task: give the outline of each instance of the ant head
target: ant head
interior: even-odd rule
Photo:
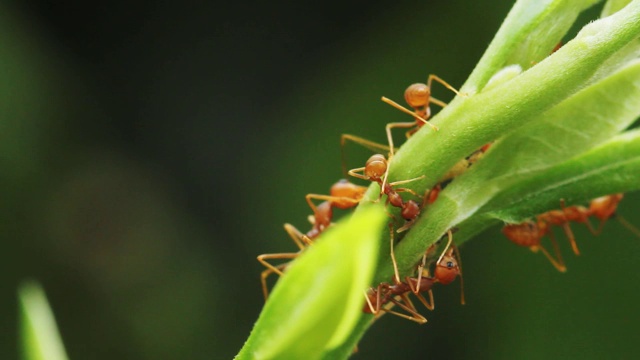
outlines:
[[[406,89],[404,94],[406,102],[413,108],[419,108],[427,106],[429,102],[430,94],[430,88],[426,84],[420,83],[416,83],[411,85]]]
[[[452,253],[448,253],[443,256],[441,261],[436,265],[435,272],[435,278],[441,283],[445,285],[450,283],[454,281],[457,276],[460,275],[460,269],[457,261],[453,255],[452,257]]]
[[[518,245],[528,247],[540,244],[540,240],[546,232],[546,222],[539,222],[527,221],[519,224],[509,224],[504,226],[502,230],[503,234],[509,239]],[[543,228],[540,227],[541,224]]]
[[[375,181],[380,179],[385,173],[387,169],[388,164],[386,159],[383,155],[379,154],[374,154],[368,159],[366,163],[364,172],[366,176]]]

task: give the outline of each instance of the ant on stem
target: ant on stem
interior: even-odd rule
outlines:
[[[436,126],[428,122],[431,115],[429,104],[432,103],[444,108],[448,104],[431,96],[431,89],[432,81],[435,80],[459,96],[467,96],[462,94],[452,86],[434,74],[430,74],[426,84],[420,83],[411,84],[404,92],[405,101],[415,110],[412,112],[395,102],[383,96],[381,100],[399,110],[414,117],[414,122],[394,122],[386,125],[386,130],[390,151],[390,156],[393,156],[394,152],[393,139],[391,130],[395,128],[410,128],[406,133],[407,139],[425,124],[429,125],[433,130],[438,131]]]
[[[343,134],[341,139],[343,166],[343,172],[345,168],[344,146],[347,140],[355,142],[374,151],[381,150],[389,152],[389,161],[393,156],[395,151],[391,129],[398,128],[414,128],[406,132],[407,139],[425,124],[429,125],[433,130],[439,131],[436,126],[428,122],[431,112],[429,102],[444,107],[448,104],[431,96],[431,85],[434,80],[438,82],[458,95],[463,95],[446,82],[434,74],[430,74],[427,81],[427,84],[417,83],[410,85],[405,91],[404,97],[407,102],[414,110],[413,112],[407,109],[393,101],[383,96],[381,100],[401,111],[414,117],[414,122],[396,122],[388,123],[385,128],[387,139],[389,145],[387,146],[367,140],[363,138],[348,134]],[[386,184],[387,173],[385,173],[382,185]]]
[[[404,184],[424,178],[424,175],[416,178],[398,181],[389,183],[385,183],[384,178],[388,172],[388,163],[386,158],[380,154],[373,154],[367,161],[363,167],[352,169],[348,171],[349,175],[357,178],[378,183],[381,187],[381,192],[387,196],[387,202],[393,206],[401,209],[401,216],[408,222],[398,230],[399,233],[409,228],[420,214],[420,209],[425,205],[428,194],[422,197],[422,206],[413,200],[404,201],[399,192],[407,192],[417,197],[421,197],[416,192],[408,188],[394,188],[394,186]]]
[[[371,288],[365,294],[366,303],[362,311],[378,316],[383,312],[389,313],[422,324],[427,322],[426,318],[418,312],[409,297],[410,292],[414,294],[427,309],[433,310],[435,306],[433,297],[432,288],[435,283],[449,284],[459,275],[463,275],[456,259],[452,255],[452,230],[447,231],[449,241],[436,263],[435,275],[431,278],[425,268],[426,256],[435,249],[434,244],[429,248],[423,257],[423,261],[418,269],[419,274],[418,278],[406,276],[404,283],[400,279],[394,252],[393,228],[391,224],[390,229],[390,242],[391,254],[394,270],[393,285],[385,282],[379,284],[376,288]],[[396,305],[411,315],[392,310],[386,304]],[[428,293],[429,301],[422,295],[424,291]]]

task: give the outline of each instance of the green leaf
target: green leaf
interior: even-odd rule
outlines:
[[[463,175],[457,177],[423,213],[395,248],[400,272],[404,275],[415,271],[415,266],[426,249],[451,227],[460,226],[455,242],[460,242],[508,216],[532,216],[539,208],[557,205],[561,197],[575,200],[598,196],[603,193],[636,189],[640,181],[635,137],[634,132],[609,140],[631,124],[640,111],[639,94],[640,65],[635,61],[640,53],[640,0],[635,0],[613,15],[586,25],[575,38],[549,56],[551,50],[581,12],[596,1],[537,1],[521,0],[516,3],[498,34],[463,88],[467,95],[459,96],[430,121],[441,129],[437,133],[425,126],[404,143],[390,162],[389,181],[404,180],[424,175],[423,179],[410,183],[413,190],[422,192],[436,184],[455,164],[487,143],[500,139],[489,152]],[[329,352],[311,352],[327,359],[346,358],[371,322],[371,318],[359,312],[360,320],[347,340]],[[393,272],[388,252],[384,252],[372,284],[388,280]],[[375,184],[369,188],[364,201],[378,199],[379,187]],[[356,216],[365,211],[358,207]],[[616,180],[606,179],[613,173]]]
[[[459,225],[461,230],[456,235],[456,243],[462,243],[488,228],[503,222],[518,223],[532,216],[559,207],[559,199],[565,199],[568,204],[577,204],[602,195],[640,190],[640,130],[634,130],[619,135],[586,153],[548,169],[535,176],[527,178],[498,195],[471,217]]]
[[[416,189],[420,191],[432,186],[452,167],[460,160],[485,144],[538,119],[539,115],[591,83],[593,75],[618,51],[637,39],[640,34],[640,2],[634,1],[622,10],[611,16],[587,25],[576,38],[538,64],[512,79],[473,96],[463,98],[459,97],[436,116],[432,122],[440,127],[440,131],[436,132],[424,127],[409,139],[396,154],[390,166],[390,180],[407,179],[425,175],[425,180],[415,182]],[[375,194],[371,190],[368,195]]]
[[[528,0],[517,2],[509,13],[503,24],[467,81],[460,91],[471,93],[476,93],[482,90],[492,76],[499,70],[508,65],[519,65],[523,69],[527,69],[544,59],[560,41],[573,24],[579,14],[600,0]]]
[[[558,200],[563,198],[570,204],[588,200],[595,197],[614,193],[640,190],[640,130],[632,130],[617,136],[590,151],[534,176],[528,178],[507,190],[495,198],[482,209],[498,219],[513,222],[519,222],[534,214],[543,212],[558,207]]]
[[[571,157],[584,152],[610,138],[631,124],[640,114],[640,104],[637,100],[640,96],[640,62],[636,62],[621,71],[583,90],[540,116],[527,125],[497,141],[482,159],[465,173],[457,178],[440,194],[439,198],[416,223],[413,228],[398,247],[397,251],[399,261],[400,271],[409,271],[420,255],[420,249],[425,249],[445,231],[468,219],[499,194],[516,185]],[[494,203],[494,208],[504,208],[510,205],[506,202]],[[516,187],[526,194],[527,187]],[[561,196],[554,200],[556,206]],[[533,209],[529,209],[529,215],[534,214]]]
[[[377,261],[377,253],[381,228],[386,216],[381,203],[368,206],[347,220],[329,229],[293,263],[288,268],[273,290],[246,344],[238,355],[236,359],[313,359],[320,358],[324,352],[341,345],[349,335],[359,318],[364,301],[363,292],[370,284]]]
[[[537,127],[549,134],[548,115],[564,121],[565,116],[579,124],[576,128],[582,131],[584,120],[604,123],[588,130],[584,137],[596,136],[594,140],[577,137],[569,141],[576,143],[559,146],[565,154],[556,156],[551,152],[545,164],[533,159],[537,154],[525,150],[537,171],[543,173],[553,166],[598,144],[620,131],[632,121],[636,107],[632,99],[637,99],[637,64],[627,64],[633,56],[640,32],[640,1],[636,0],[611,17],[591,23],[581,30],[576,38],[551,55],[522,73],[515,67],[484,91],[468,97],[458,97],[431,121],[441,129],[435,133],[425,126],[410,138],[399,150],[391,162],[390,181],[412,178],[425,174],[425,180],[412,182],[412,188],[419,193],[433,186],[454,164],[486,143],[505,136],[517,136]],[[504,183],[496,185],[479,177],[473,180],[473,174],[488,163],[493,149],[467,173],[456,179],[420,217],[396,248],[396,256],[401,274],[410,274],[424,251],[448,229],[459,224],[460,230],[456,235],[456,242],[500,222],[484,213],[475,213],[494,197],[527,178],[526,174],[515,173],[513,177],[507,176],[510,172],[502,172]],[[387,280],[393,272],[387,253],[382,253],[380,264],[373,283]],[[370,323],[366,317],[361,320],[349,344],[354,344]],[[486,77],[478,75],[487,81],[498,71],[500,65],[484,67]],[[473,192],[454,186],[467,176]],[[348,352],[348,344],[330,354],[339,358]],[[377,186],[372,186],[366,195],[369,199],[375,198],[379,190]],[[558,204],[559,198],[547,199],[548,204]],[[622,72],[609,79],[613,71],[622,68]],[[624,86],[624,90],[618,91],[616,86]],[[513,163],[503,165],[507,170]],[[497,207],[509,205],[506,201]],[[577,99],[568,99],[575,94]],[[525,137],[523,141],[533,140]]]
[[[605,17],[610,15],[620,10],[630,2],[630,0],[608,0],[605,4],[601,13],[601,17]]]
[[[640,114],[640,66],[640,62],[636,61],[625,69],[581,91],[550,110],[540,115],[539,119],[498,140],[484,157],[477,164],[455,180],[441,195],[450,198],[458,204],[459,216],[466,217],[488,201],[498,193],[518,182],[592,148],[609,139],[632,124]]]
[[[520,149],[526,156],[520,159],[516,152],[506,146],[503,152],[493,149],[464,175],[459,177],[441,194],[441,198],[426,211],[396,249],[401,273],[410,271],[425,249],[448,229],[467,219],[480,207],[520,176],[529,176],[524,172],[511,179],[503,177],[504,183],[487,182],[491,175],[502,173],[499,169],[531,162],[537,166],[549,165],[585,150],[624,128],[637,116],[637,90],[638,64],[631,65],[616,75],[589,88],[547,113],[542,110],[557,105],[574,91],[560,93],[558,89],[564,86],[577,90],[588,83],[594,72],[583,72],[586,66],[594,70],[609,58],[602,53],[613,51],[611,44],[618,41],[617,51],[621,49],[640,35],[640,1],[635,1],[624,9],[609,18],[591,23],[582,30],[577,38],[539,64],[512,79],[489,90],[458,102],[454,110],[446,112],[439,132],[420,131],[407,141],[397,153],[391,165],[391,180],[411,178],[426,174],[428,187],[432,186],[442,174],[459,160],[484,144],[510,131],[513,136],[532,136],[541,140],[554,135],[545,119],[552,116],[555,121],[569,121],[569,128],[581,129],[593,126],[592,131],[580,136],[574,132],[570,141],[561,136],[550,141],[566,153],[555,156],[543,143],[536,145],[545,149],[543,153]],[[381,281],[391,275],[391,267],[387,263],[375,277]],[[609,40],[614,33],[623,34],[634,28],[634,36],[627,34],[626,41]],[[484,175],[474,179],[474,174],[482,173],[485,166],[491,169]],[[504,163],[506,157],[497,157],[500,152],[516,160]],[[568,147],[560,145],[564,141],[574,142]],[[426,188],[418,184],[415,190],[422,191]],[[543,157],[542,164],[536,161],[537,156]],[[574,79],[563,78],[572,72]],[[600,130],[609,135],[599,137]],[[495,166],[491,166],[491,157],[495,158]],[[531,139],[520,139],[529,145]],[[593,140],[588,139],[592,133],[597,137]],[[624,87],[622,91],[615,90],[619,86]],[[608,93],[613,92],[621,101]],[[492,138],[484,138],[489,134],[494,134]],[[582,119],[592,119],[585,123]],[[625,98],[627,91],[632,93]]]
[[[58,331],[53,314],[48,304],[45,293],[42,288],[38,283],[31,281],[27,281],[22,284],[18,290],[18,298],[20,306],[21,338],[23,355],[23,359],[28,360],[64,360],[68,358]]]

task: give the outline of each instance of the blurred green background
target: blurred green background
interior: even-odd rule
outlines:
[[[510,9],[512,0],[473,2],[429,1],[415,2],[348,1],[336,7],[308,1],[291,4],[188,2],[118,1],[106,3],[68,2],[56,5],[43,1],[0,3],[0,178],[2,195],[2,258],[0,310],[0,359],[17,358],[16,286],[25,278],[39,279],[47,292],[71,359],[230,359],[240,349],[263,305],[256,254],[294,250],[281,225],[288,221],[306,232],[309,209],[303,199],[306,192],[324,193],[340,176],[339,134],[352,133],[383,143],[385,123],[408,118],[380,101],[381,94],[400,101],[405,87],[434,73],[460,87]],[[422,326],[386,315],[364,336],[357,359],[448,357],[482,359],[601,358],[631,358],[637,355],[640,289],[640,274],[634,266],[640,258],[640,240],[613,220],[597,238],[580,226],[573,226],[583,255],[575,258],[564,240],[560,242],[570,271],[558,274],[545,258],[511,244],[495,228],[462,248],[467,306],[461,306],[456,285],[436,291],[436,311],[426,314],[430,322]],[[640,224],[639,194],[629,194],[619,210],[631,223]],[[353,146],[348,149],[351,167],[359,166],[370,153]],[[446,101],[452,97],[447,89],[436,88],[433,95]],[[581,19],[583,23],[599,14],[596,8]]]

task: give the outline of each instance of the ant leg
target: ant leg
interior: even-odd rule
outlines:
[[[587,218],[584,223],[588,229],[590,233],[594,235],[598,235],[598,234],[591,223],[591,221]]]
[[[266,261],[268,259],[292,259],[296,258],[300,254],[296,253],[278,253],[276,254],[263,254],[258,256],[257,259],[261,264],[267,268],[261,274],[261,280],[263,292],[266,301],[268,294],[268,290],[266,280],[270,274],[275,273],[282,276],[284,268],[288,267],[288,263],[281,264],[274,266]]]
[[[536,246],[531,246],[530,248],[533,252],[537,252],[537,250],[541,250],[542,252],[557,270],[561,272],[566,272],[567,269],[563,259],[561,253],[553,232],[549,231],[549,237],[555,252],[556,258],[551,255],[541,243]]]
[[[594,235],[596,235],[596,236],[601,234],[603,230],[604,224],[606,223],[607,219],[602,219],[604,220],[601,220],[598,226],[598,227],[595,232]]]
[[[444,257],[452,243],[453,237],[452,232],[453,231],[449,230],[447,232],[448,237],[448,241],[446,246],[444,250],[441,254],[436,262],[436,264],[439,264],[442,260],[443,256]]]
[[[408,320],[416,322],[420,324],[423,324],[427,322],[426,318],[417,312],[417,310],[410,308],[401,302],[392,298],[390,301],[404,310],[408,312],[411,316],[394,311],[386,309],[383,311],[390,313]]]
[[[392,136],[391,129],[400,128],[411,128],[417,125],[416,124],[415,122],[394,122],[392,123],[388,123],[386,126],[386,130],[387,136],[390,146],[390,150],[393,149],[393,141]],[[426,121],[423,121],[427,124],[431,126],[434,130],[438,131],[438,128],[434,125]],[[394,155],[394,151],[390,151],[390,156]],[[418,119],[422,120],[421,118]]]
[[[554,259],[550,253],[542,246],[538,245],[535,251],[539,248],[542,252],[557,270],[561,272],[566,272],[567,269],[562,258],[558,258],[558,260]]]
[[[257,260],[264,266],[271,270],[272,272],[282,276],[283,272],[278,268],[280,266],[275,266],[267,262],[266,260],[289,259],[294,259],[298,257],[300,253],[275,253],[271,254],[262,254],[257,257]]]
[[[401,283],[397,264],[394,252],[394,244],[393,227],[393,223],[389,223],[390,235],[390,254],[394,270],[394,280],[396,284],[397,284]]]
[[[384,102],[399,110],[404,113],[405,113],[414,117],[415,121],[411,124],[415,125],[417,121],[421,121],[425,124],[429,125],[430,127],[436,131],[438,131],[438,127],[428,122],[427,120],[416,113],[409,110],[397,103],[383,96],[381,99]],[[394,148],[391,145],[390,143],[390,148]]]
[[[292,225],[285,222],[284,227],[285,231],[287,232],[290,237],[299,248],[301,250],[302,250],[306,247],[305,243],[307,246],[311,244],[311,240]]]
[[[573,250],[573,251],[576,255],[580,255],[580,252],[577,246],[574,235],[568,223],[564,223],[563,225],[563,229],[565,233],[566,237],[567,236]]]
[[[410,179],[397,181],[389,183],[390,186],[393,186],[400,185],[423,179],[427,176],[423,175],[418,177]],[[408,189],[402,189],[403,191],[412,192],[412,190]],[[400,189],[396,189],[396,191],[400,191]]]
[[[397,188],[395,189],[394,189],[397,193],[402,192],[407,192],[418,198],[422,199],[423,198],[414,191],[414,190],[407,188]]]
[[[355,168],[348,171],[347,174],[350,176],[360,179],[368,181],[372,180],[367,176],[365,175],[364,174],[365,167],[358,167],[360,168]],[[362,171],[362,175],[361,173]]]
[[[430,96],[429,101],[429,103],[432,103],[439,106],[443,108],[447,106],[448,104],[442,101]]]
[[[435,307],[432,289],[428,291],[429,296],[429,300],[425,299],[422,295],[423,294],[416,294],[416,296],[422,303],[427,309],[432,311],[436,308]]]
[[[630,231],[636,235],[638,237],[640,237],[640,229],[639,229],[633,225],[631,223],[621,216],[616,214],[615,216],[620,223]]]
[[[341,145],[344,146],[347,140],[351,141],[369,149],[377,153],[379,150],[386,151],[390,150],[389,146],[368,140],[364,138],[357,136],[349,134],[341,134]]]
[[[354,135],[348,134],[341,134],[341,152],[342,166],[343,174],[347,175],[346,166],[346,160],[345,145],[348,140],[354,142],[375,152],[377,152],[380,150],[387,152],[391,151],[390,150],[389,146],[374,142]]]
[[[426,264],[426,260],[430,247],[423,255],[422,260],[417,270],[418,270],[418,280],[417,280],[415,289],[413,288],[412,283],[409,279],[405,279],[411,290],[414,294],[419,295],[419,289],[422,279],[423,275],[423,271]]]
[[[268,292],[267,281],[268,276],[274,273],[275,272],[270,269],[265,269],[261,274],[261,283],[264,297],[265,301],[267,300],[269,291]],[[283,270],[288,266],[288,263],[284,263],[277,266],[276,267],[282,271]]]
[[[575,237],[572,231],[568,222],[564,222],[566,223],[562,224],[563,230],[569,241],[571,245],[573,251],[576,255],[580,255],[580,252],[577,246],[577,244],[575,240]],[[560,205],[563,212],[564,213],[566,213],[565,199],[561,197],[560,201]]]
[[[377,316],[381,310],[380,307],[381,298],[380,295],[382,288],[382,284],[379,284],[376,290],[370,289],[376,292],[376,306],[374,307],[366,291],[364,293],[365,298],[371,312],[374,316]]]
[[[397,229],[397,233],[401,233],[407,230],[412,227],[416,220],[417,219],[413,219],[409,221],[408,221],[401,227]]]
[[[430,90],[433,79],[434,80],[438,82],[448,89],[455,93],[456,95],[461,96],[467,96],[466,94],[462,94],[452,86],[442,79],[436,75],[434,74],[430,74],[427,81],[427,86]]]
[[[453,250],[454,248],[455,257],[458,263],[459,275],[460,279],[461,295],[461,304],[464,305],[466,304],[464,293],[464,285],[462,268],[461,259],[460,253],[458,247],[454,244],[452,244]]]

